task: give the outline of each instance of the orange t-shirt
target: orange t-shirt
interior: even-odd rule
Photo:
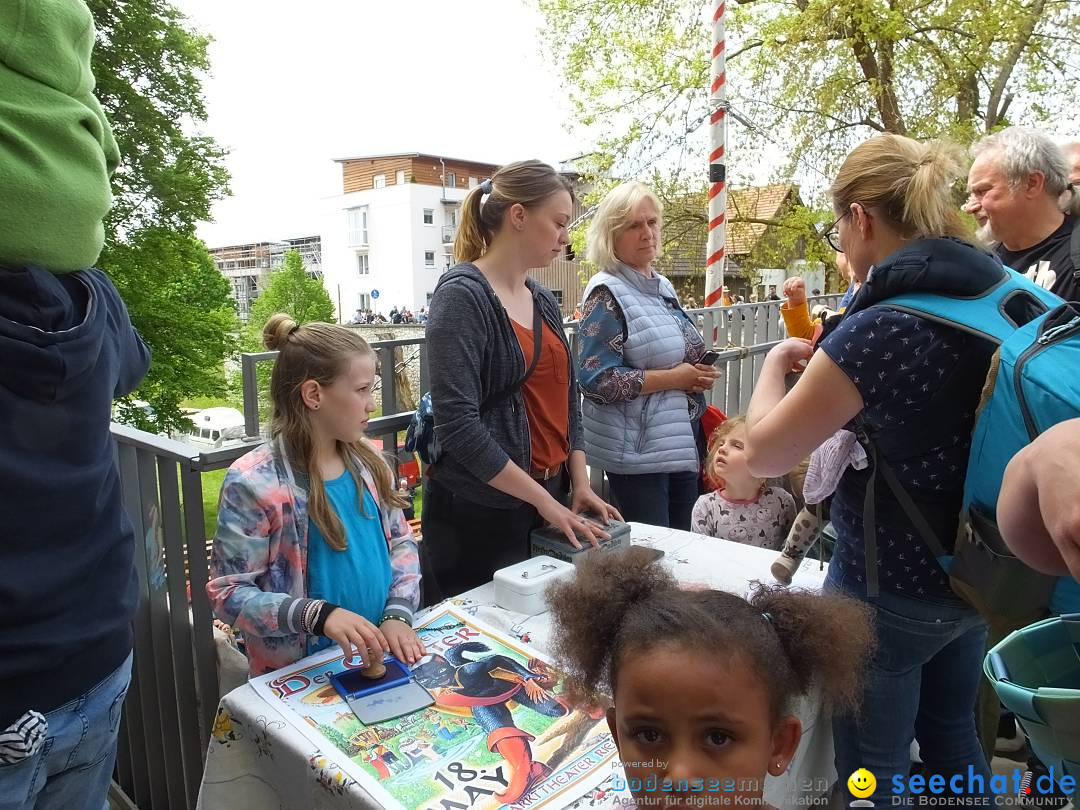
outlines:
[[[567,460],[569,453],[569,409],[568,388],[570,379],[569,356],[561,341],[545,321],[542,326],[541,356],[533,373],[521,388],[529,423],[533,471],[540,471],[557,465]],[[526,370],[532,364],[535,338],[532,330],[511,319],[524,356]]]

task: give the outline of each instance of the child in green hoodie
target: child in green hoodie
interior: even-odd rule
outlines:
[[[95,34],[91,15],[83,0],[0,0],[0,526],[0,592],[4,615],[0,637],[0,810],[101,810],[108,807],[106,798],[114,764],[119,723],[132,666],[132,620],[138,600],[134,532],[123,506],[110,429],[111,400],[130,393],[148,371],[149,352],[132,325],[122,300],[105,273],[93,267],[105,241],[102,221],[111,203],[109,176],[120,158],[109,126],[94,95],[90,56]]]
[[[31,266],[63,274],[92,267],[98,259],[104,240],[103,220],[112,203],[109,178],[119,163],[118,148],[94,90],[90,58],[96,32],[87,6],[77,0],[3,0],[0,4],[0,224],[0,266],[17,268]]]

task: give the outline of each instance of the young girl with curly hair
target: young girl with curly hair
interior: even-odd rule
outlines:
[[[607,693],[614,701],[606,716],[625,771],[627,784],[639,806],[681,806],[709,801],[703,794],[723,794],[723,804],[761,804],[765,775],[780,776],[792,762],[803,731],[792,701],[817,684],[825,709],[850,707],[860,690],[860,663],[873,645],[868,609],[850,598],[759,586],[748,599],[718,590],[685,590],[640,547],[623,552],[594,555],[580,563],[574,578],[554,585],[548,594],[556,627],[554,637],[556,655],[579,699],[600,704]]]

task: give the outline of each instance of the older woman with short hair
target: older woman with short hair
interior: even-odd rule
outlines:
[[[700,460],[704,444],[700,421],[706,405],[702,393],[714,384],[719,372],[710,366],[698,363],[705,351],[704,342],[691,318],[685,313],[670,282],[651,267],[659,253],[662,205],[653,192],[640,182],[627,182],[612,189],[600,203],[588,234],[588,260],[598,268],[584,292],[578,352],[585,446],[589,463],[607,471],[613,498],[624,519],[689,530],[692,509],[700,490]]]

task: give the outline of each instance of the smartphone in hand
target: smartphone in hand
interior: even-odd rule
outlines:
[[[719,353],[714,350],[707,350],[697,362],[699,364],[703,364],[713,366],[719,361],[720,357]]]

